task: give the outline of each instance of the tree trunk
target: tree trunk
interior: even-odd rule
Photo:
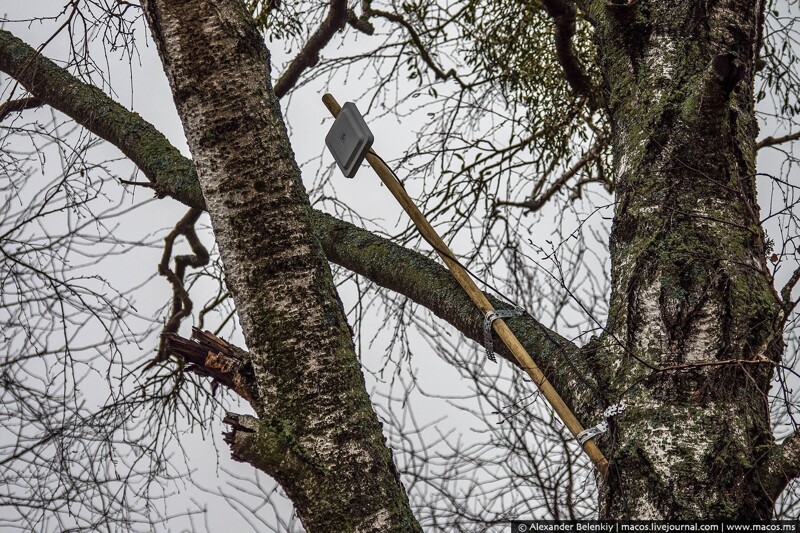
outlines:
[[[754,66],[760,39],[763,2],[729,0],[716,2],[593,2],[588,12],[596,26],[608,113],[613,125],[613,148],[617,195],[611,240],[612,286],[610,313],[605,334],[586,351],[601,359],[609,398],[626,400],[628,408],[616,421],[616,434],[606,447],[616,468],[601,494],[601,516],[610,518],[719,519],[769,518],[776,495],[763,480],[766,460],[773,446],[767,398],[774,364],[783,352],[781,307],[765,263],[765,247],[755,189],[755,139],[757,131],[753,93]]]
[[[226,280],[235,302],[252,361],[256,396],[252,403],[260,419],[231,415],[226,419],[234,427],[227,437],[236,458],[252,463],[277,479],[292,500],[308,531],[419,531],[369,399],[342,306],[335,291],[328,263],[311,231],[311,211],[271,83],[269,53],[242,2],[227,0],[188,2],[154,0],[145,3],[145,10],[181,117],[224,264]]]

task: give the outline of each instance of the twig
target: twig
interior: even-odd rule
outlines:
[[[145,182],[129,180],[124,180],[120,179],[118,183],[125,185],[130,185],[143,187],[152,189],[156,190],[156,185],[151,182]]]
[[[216,299],[209,303],[199,312],[198,317],[198,328],[203,329],[205,315],[212,311],[230,297],[229,291],[225,291],[225,292],[219,295]]]
[[[37,108],[44,105],[43,101],[34,97],[27,97],[14,100],[8,101],[0,105],[0,123],[10,114],[16,112],[20,112],[29,109]]]
[[[567,183],[567,181],[577,174],[581,169],[594,160],[598,158],[607,144],[607,139],[604,136],[596,141],[594,145],[574,164],[551,185],[543,194],[537,195],[544,182],[543,179],[534,190],[529,200],[521,202],[499,201],[494,205],[498,206],[504,205],[527,208],[532,211],[538,210]],[[590,181],[584,180],[580,184],[585,184]]]
[[[342,29],[348,20],[347,5],[346,0],[331,0],[330,8],[326,17],[318,28],[312,35],[303,48],[285,70],[274,86],[275,95],[279,98],[283,97],[297,82],[302,72],[318,63],[320,51],[329,43],[336,31]]]
[[[770,360],[763,355],[759,355],[754,359],[717,360],[705,361],[698,361],[684,364],[667,366],[661,366],[657,368],[657,372],[662,372],[714,366],[746,365],[769,364],[774,366],[775,362]]]
[[[405,18],[400,15],[380,10],[371,10],[371,14],[375,15],[403,26],[408,32],[414,45],[418,50],[422,59],[434,73],[436,78],[440,80],[454,79],[460,85],[463,90],[471,87],[457,76],[455,69],[451,69],[445,72],[433,59],[426,48],[417,32],[414,28]]]

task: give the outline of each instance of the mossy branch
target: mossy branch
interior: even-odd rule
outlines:
[[[359,274],[381,286],[408,297],[452,325],[467,337],[482,345],[484,318],[452,275],[436,261],[325,213],[315,211],[313,217],[314,231],[330,261]],[[572,407],[577,395],[585,392],[573,390],[565,384],[577,378],[565,362],[565,358],[581,372],[588,375],[592,373],[576,355],[579,349],[571,342],[545,327],[530,315],[505,320],[525,348],[552,382],[567,404]],[[516,366],[517,362],[495,333],[494,346],[498,354]],[[487,294],[493,306],[498,309],[510,308],[510,304]]]
[[[246,463],[276,478],[295,477],[312,478],[312,474],[324,473],[321,466],[316,464],[288,430],[281,429],[279,424],[270,424],[252,416],[228,412],[222,421],[229,426],[229,431],[224,434],[224,440],[230,446],[233,460]]]
[[[763,490],[774,501],[790,482],[800,476],[800,429],[788,437],[781,443],[771,449],[761,467],[759,476]]]

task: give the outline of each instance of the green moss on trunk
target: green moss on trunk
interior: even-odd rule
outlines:
[[[619,420],[612,457],[621,475],[604,488],[602,514],[607,517],[628,518],[739,519],[770,516],[773,500],[753,479],[765,447],[772,444],[768,410],[764,398],[770,386],[773,359],[782,351],[778,305],[765,264],[754,185],[756,124],[753,107],[752,78],[758,12],[750,2],[724,1],[710,6],[703,2],[637,3],[621,12],[609,9],[597,29],[608,93],[608,109],[613,125],[617,200],[611,242],[613,290],[607,334],[601,339],[612,397],[625,398],[630,407]]]

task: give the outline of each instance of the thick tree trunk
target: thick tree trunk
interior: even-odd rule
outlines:
[[[710,2],[594,2],[588,12],[596,24],[609,115],[612,122],[617,199],[611,242],[613,292],[607,331],[591,348],[600,353],[607,373],[602,379],[612,399],[624,399],[630,407],[617,419],[615,439],[606,446],[617,469],[601,495],[601,515],[616,518],[749,519],[770,517],[775,494],[764,487],[764,464],[773,446],[767,397],[774,364],[782,352],[782,314],[765,262],[765,248],[755,190],[755,138],[758,128],[754,114],[753,80],[763,5],[758,1],[729,0]]]
[[[154,0],[145,3],[145,10],[182,120],[224,264],[227,284],[231,290],[248,346],[255,377],[254,406],[260,419],[232,415],[227,419],[233,428],[228,437],[235,456],[265,470],[282,484],[308,531],[412,531],[418,529],[368,397],[349,331],[322,249],[311,233],[311,211],[271,83],[269,53],[241,1],[225,0],[182,2]]]

